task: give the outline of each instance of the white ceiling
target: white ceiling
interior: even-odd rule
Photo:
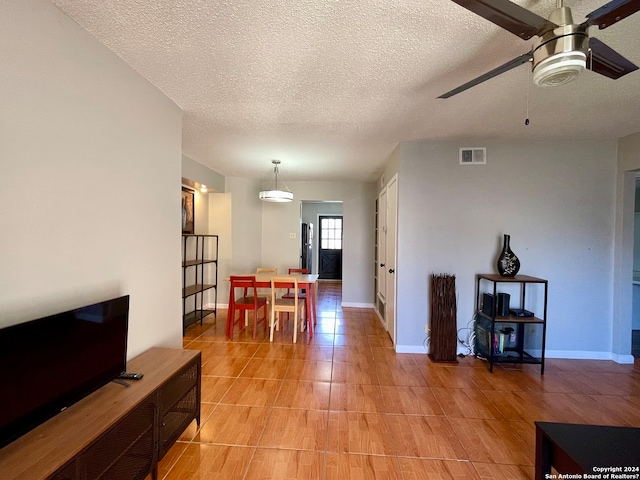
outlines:
[[[544,90],[531,84],[529,65],[523,65],[445,101],[436,97],[530,50],[533,39],[526,42],[447,0],[51,0],[56,6],[101,41],[183,109],[183,153],[222,174],[261,179],[272,175],[271,159],[281,159],[280,176],[281,180],[374,180],[381,172],[385,160],[399,142],[422,139],[440,141],[461,138],[477,140],[477,146],[500,139],[614,139],[640,131],[640,69],[615,81],[589,71],[571,84]],[[592,27],[589,32],[640,66],[640,12],[602,31]],[[566,0],[577,24],[605,0]],[[556,0],[516,0],[521,5],[547,18]],[[527,114],[527,95],[530,126],[523,125]]]

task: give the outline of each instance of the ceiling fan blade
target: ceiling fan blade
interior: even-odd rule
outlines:
[[[529,61],[532,57],[532,53],[528,52],[478,77],[444,94],[436,98],[446,99],[451,97],[479,84],[503,73]]]
[[[587,15],[587,20],[582,24],[586,26],[598,25],[599,29],[604,29],[629,16],[639,11],[640,11],[640,1],[636,0],[613,0],[592,12]]]
[[[554,23],[508,0],[451,0],[459,5],[490,21],[508,31],[525,40],[557,27]]]
[[[639,68],[634,64],[601,41],[596,38],[589,38],[590,55],[587,60],[587,67],[593,71],[600,74],[613,79],[617,79]]]

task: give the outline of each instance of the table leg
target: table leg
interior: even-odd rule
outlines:
[[[312,283],[310,287],[309,297],[310,297],[311,308],[311,312],[313,320],[313,325],[317,325],[317,321],[316,300],[315,283]]]
[[[312,297],[313,299],[314,288],[312,283],[308,289],[307,287],[307,298],[305,299],[306,307],[306,317],[305,319],[309,333],[309,338],[313,338],[313,327],[312,323],[313,311],[313,306],[314,308]]]
[[[544,480],[545,474],[549,474],[551,472],[552,450],[551,442],[544,432],[536,424],[536,439],[535,462],[535,474],[534,476],[535,480]]]

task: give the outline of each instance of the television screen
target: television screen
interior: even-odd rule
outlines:
[[[0,330],[0,377],[2,384],[0,399],[0,447],[4,446],[115,378],[126,369],[126,358],[129,300],[128,295],[8,327]]]

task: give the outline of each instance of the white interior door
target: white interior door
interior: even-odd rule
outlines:
[[[377,293],[380,299],[384,302],[385,298],[386,274],[385,276],[386,238],[386,211],[387,207],[386,200],[386,186],[379,195],[378,206],[378,243],[377,274],[378,281],[377,286],[378,290]]]
[[[396,280],[397,237],[397,197],[398,193],[397,184],[397,176],[394,176],[387,185],[386,190],[386,211],[385,268],[385,273],[383,278],[385,279],[385,318],[388,332],[394,345],[396,344]]]

